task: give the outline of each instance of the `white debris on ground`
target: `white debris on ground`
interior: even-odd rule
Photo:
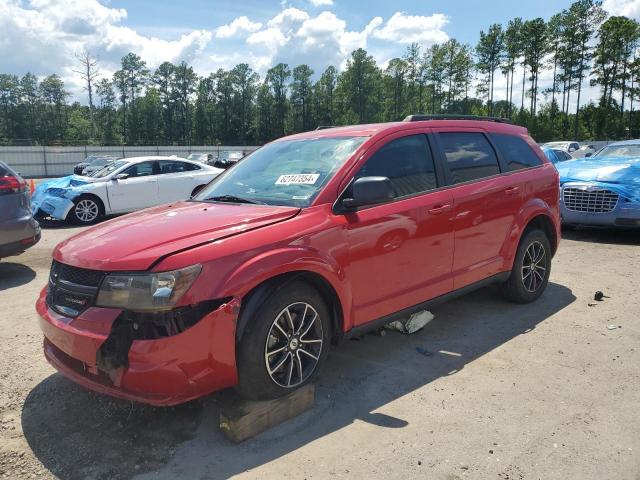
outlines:
[[[392,322],[386,325],[385,328],[398,331],[405,334],[412,334],[420,330],[432,320],[434,319],[434,315],[429,310],[424,310],[413,314],[410,317]]]

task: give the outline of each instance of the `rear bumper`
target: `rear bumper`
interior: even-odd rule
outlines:
[[[41,232],[40,225],[31,215],[2,222],[0,233],[0,258],[15,255],[23,252],[37,243],[41,238]]]
[[[193,326],[178,335],[151,340],[134,340],[128,352],[128,366],[106,372],[98,369],[96,359],[97,351],[107,338],[113,323],[121,310],[92,307],[73,319],[60,315],[48,308],[45,301],[46,293],[44,288],[37,302],[36,307],[44,337],[44,354],[51,365],[64,375],[86,388],[104,394],[120,398],[158,406],[167,406],[183,403],[237,383],[237,375],[235,363],[235,333],[237,306],[233,301],[209,313]]]

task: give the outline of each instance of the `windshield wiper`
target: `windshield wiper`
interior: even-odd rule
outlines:
[[[216,196],[207,198],[206,200],[216,201],[221,202],[239,203],[254,204],[260,204],[265,205],[265,203],[236,196],[232,195],[222,195],[220,196]]]

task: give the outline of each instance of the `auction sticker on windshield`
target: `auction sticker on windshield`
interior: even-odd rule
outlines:
[[[278,185],[309,184],[310,185],[315,184],[321,174],[316,173],[314,174],[294,174],[282,175],[276,180],[275,184]]]

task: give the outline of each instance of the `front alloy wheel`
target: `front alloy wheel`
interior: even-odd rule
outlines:
[[[79,223],[87,225],[93,223],[98,220],[101,214],[101,207],[95,199],[87,197],[83,197],[78,199],[73,208],[73,218]]]
[[[265,363],[270,379],[282,388],[293,388],[298,386],[308,379],[315,370],[321,355],[323,346],[323,338],[322,323],[316,310],[310,304],[303,302],[298,302],[289,305],[278,314],[272,323],[265,346]]]
[[[319,372],[328,353],[331,334],[331,314],[324,297],[310,284],[302,280],[275,280],[259,288],[248,296],[238,321],[239,325],[246,325],[240,336],[236,349],[236,361],[238,377],[237,391],[245,398],[255,400],[267,400],[286,395],[312,381]]]

